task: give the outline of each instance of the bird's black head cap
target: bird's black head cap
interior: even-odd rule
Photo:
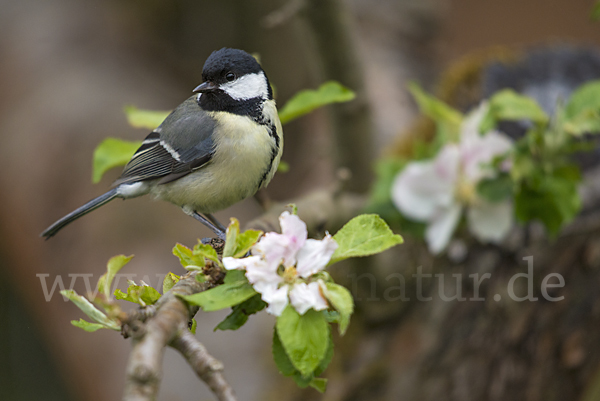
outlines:
[[[263,72],[261,66],[253,56],[242,50],[229,48],[224,48],[215,51],[209,56],[204,65],[202,76],[205,81],[211,81],[216,84],[224,83],[228,81],[227,74],[233,73],[236,78],[249,74],[258,73]]]
[[[236,114],[249,116],[258,121],[262,119],[262,105],[264,101],[273,99],[272,89],[266,76],[260,65],[253,56],[242,50],[227,48],[223,48],[212,53],[205,62],[202,75],[204,82],[194,89],[194,92],[199,93],[197,100],[200,106],[206,111],[224,111]]]

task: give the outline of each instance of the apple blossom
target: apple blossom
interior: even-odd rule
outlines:
[[[492,203],[480,197],[477,193],[477,185],[482,179],[493,178],[496,173],[489,165],[495,157],[508,153],[512,146],[511,140],[505,135],[497,131],[491,131],[481,135],[478,129],[487,110],[488,105],[484,103],[464,119],[461,127],[459,143],[449,143],[444,145],[433,160],[410,162],[397,176],[392,187],[392,199],[397,208],[408,218],[427,223],[425,238],[431,252],[437,254],[446,248],[459,222],[464,209],[466,209],[467,225],[471,233],[482,242],[496,242],[502,240],[511,228],[513,220],[512,204],[509,200]]]
[[[313,276],[325,268],[338,246],[329,233],[321,240],[307,239],[307,228],[305,223],[297,216],[285,211],[279,218],[282,230],[281,234],[273,232],[266,233],[251,249],[252,256],[240,259],[229,257],[223,258],[223,264],[227,270],[242,269],[255,290],[268,305],[266,311],[278,317],[289,303],[302,315],[309,309],[324,310],[329,306],[321,291],[319,281]]]

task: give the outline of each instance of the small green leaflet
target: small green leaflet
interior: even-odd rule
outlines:
[[[321,362],[325,358],[328,345],[328,340],[330,333],[330,328],[323,313],[310,309],[304,315],[300,315],[292,306],[288,305],[282,313],[277,319],[276,326],[279,337],[287,355],[295,368],[299,371],[302,376],[306,376],[312,374],[317,368]]]
[[[102,312],[98,309],[84,297],[79,295],[73,290],[64,290],[60,292],[60,293],[71,301],[81,310],[89,317],[94,321],[98,323],[107,328],[118,331],[122,328],[120,326],[117,322],[110,319]]]
[[[223,251],[223,257],[233,257],[237,242],[237,237],[240,232],[240,226],[239,221],[235,218],[231,218],[230,223],[227,228],[226,233],[226,240],[225,245]]]
[[[279,111],[279,117],[282,124],[285,124],[318,108],[332,103],[347,102],[353,100],[356,96],[354,92],[339,83],[335,81],[328,81],[320,86],[317,90],[304,90],[300,91],[289,100]]]
[[[497,177],[492,179],[484,179],[479,182],[477,186],[477,190],[478,194],[488,201],[493,203],[502,201],[512,196],[513,194],[513,182],[509,174],[502,174]]]
[[[92,178],[93,183],[99,183],[105,172],[115,167],[124,166],[131,158],[137,149],[142,145],[142,141],[127,141],[115,138],[107,138],[96,147],[93,155]]]
[[[575,217],[581,208],[581,201],[577,188],[581,178],[578,167],[574,165],[568,165],[554,171],[551,175],[541,175],[528,179],[517,192],[515,198],[515,215],[519,221],[524,222],[535,220],[541,221],[551,235],[557,235],[561,228]]]
[[[153,130],[158,127],[171,112],[169,111],[155,111],[140,109],[132,105],[124,107],[124,110],[129,124],[136,128],[143,128]]]
[[[194,255],[192,250],[188,248],[181,244],[177,243],[172,251],[173,255],[179,259],[180,263],[184,268],[189,269],[192,267],[196,270],[200,270],[205,266],[204,258],[201,256]]]
[[[329,364],[333,356],[333,341],[330,333],[327,348],[327,349],[323,358],[316,369],[310,374],[306,375],[302,375],[299,370],[295,368],[285,350],[278,334],[277,329],[275,329],[273,337],[272,350],[273,357],[280,373],[287,377],[292,377],[298,386],[302,388],[310,386],[322,393],[325,391],[327,379],[315,377],[322,374]]]
[[[155,303],[162,296],[157,290],[152,287],[144,285],[139,285],[131,284],[127,289],[127,294],[123,293],[120,289],[116,289],[114,293],[116,300],[125,300],[131,302],[136,303],[142,306],[151,305]]]
[[[404,243],[401,236],[393,233],[383,219],[374,214],[363,214],[354,218],[341,228],[333,237],[339,246],[333,255],[329,265],[351,257],[367,256],[382,252],[396,245]]]
[[[324,295],[339,314],[339,331],[341,335],[344,335],[350,322],[350,318],[354,310],[354,302],[351,294],[345,287],[328,281],[325,285]]]
[[[243,302],[256,294],[253,288],[247,280],[242,271],[228,271],[225,280],[223,284],[209,290],[195,294],[182,297],[189,303],[199,306],[205,311],[213,311],[231,307]]]
[[[538,104],[536,101],[529,97],[521,95],[510,89],[505,89],[496,93],[490,98],[487,112],[483,119],[479,128],[480,132],[483,133],[490,131],[496,126],[498,121],[507,120],[530,120],[536,123],[544,124],[548,122],[548,116]]]
[[[167,292],[180,280],[180,276],[177,275],[171,272],[169,272],[165,277],[163,281],[163,295]]]
[[[83,319],[79,318],[81,319],[79,321],[75,320],[72,320],[71,323],[73,326],[78,327],[88,332],[94,332],[98,330],[99,329],[107,328],[105,325],[97,323],[92,323],[88,322]]]
[[[258,240],[263,233],[262,231],[252,230],[248,230],[242,233],[240,231],[239,221],[235,218],[231,218],[231,221],[227,229],[225,246],[223,252],[223,257],[232,257],[239,258],[243,257],[248,253],[250,249]]]
[[[129,256],[122,255],[118,255],[113,257],[108,261],[107,266],[107,272],[101,276],[98,282],[98,289],[100,293],[104,295],[107,299],[111,299],[111,288],[112,282],[115,276],[120,270],[123,267],[133,258],[133,255]]]
[[[204,259],[210,260],[219,266],[222,266],[222,264],[218,257],[215,249],[211,246],[207,244],[203,244],[200,242],[196,245],[195,245],[192,252],[194,257],[202,257],[202,266],[205,266]]]
[[[426,116],[432,119],[436,124],[438,133],[446,139],[452,141],[457,141],[459,131],[463,118],[463,114],[454,109],[438,99],[424,92],[422,88],[415,82],[411,82],[408,86],[409,91],[413,96],[421,112]]]
[[[240,304],[233,306],[232,311],[225,319],[216,326],[214,330],[236,330],[245,324],[249,316],[263,310],[267,305],[261,298],[260,294],[256,294]]]
[[[578,88],[572,95],[564,110],[564,129],[571,134],[579,136],[585,133],[600,133],[600,80],[596,80],[585,84]]]

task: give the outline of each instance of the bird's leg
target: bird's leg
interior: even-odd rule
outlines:
[[[225,241],[226,235],[224,227],[219,223],[219,227],[207,218],[201,214],[193,210],[184,207],[183,210],[186,214],[194,218],[199,221],[207,227],[216,234],[219,239]]]
[[[223,232],[226,232],[227,228],[217,220],[215,216],[211,214],[207,213],[203,215],[209,220],[218,228]]]

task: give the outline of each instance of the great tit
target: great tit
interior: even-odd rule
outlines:
[[[200,221],[212,230],[222,240],[225,236],[225,228],[211,214],[228,207],[254,194],[271,181],[279,163],[283,148],[282,129],[268,78],[255,58],[242,50],[224,48],[212,53],[205,62],[202,74],[203,82],[192,91],[197,94],[189,98],[180,105],[165,119],[161,125],[149,134],[124,168],[123,172],[113,185],[112,189],[65,216],[46,229],[41,235],[47,239],[53,236],[69,223],[117,198],[127,199],[149,194],[159,199],[168,201],[182,208],[184,212]]]

